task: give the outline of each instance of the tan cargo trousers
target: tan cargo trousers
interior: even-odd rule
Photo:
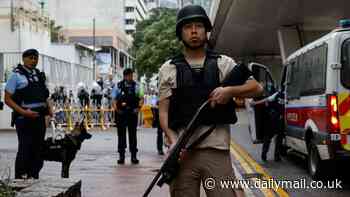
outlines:
[[[204,189],[206,193],[207,197],[227,197],[244,196],[243,190],[240,188],[221,188],[220,181],[225,180],[235,180],[234,170],[233,170],[231,162],[230,154],[229,150],[222,150],[207,148],[209,149],[195,149],[188,152],[184,161],[181,162],[179,172],[177,176],[170,185],[170,191],[171,197],[200,197],[200,184],[202,183]]]

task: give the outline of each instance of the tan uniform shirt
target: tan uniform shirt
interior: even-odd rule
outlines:
[[[171,59],[162,65],[159,72],[159,90],[160,100],[166,99],[172,95],[172,89],[176,87],[176,66],[170,63]],[[201,148],[214,148],[224,150],[229,150],[230,146],[230,125],[217,125],[216,129],[204,140],[196,147]],[[233,68],[233,67],[237,65],[233,59],[225,55],[221,55],[221,58],[218,59],[219,76],[221,82],[226,76]],[[202,127],[198,128],[200,130],[194,133],[202,133],[200,132],[208,129],[207,125]],[[180,134],[183,131],[179,131]]]

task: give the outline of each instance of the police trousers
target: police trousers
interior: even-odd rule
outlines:
[[[129,149],[130,153],[134,154],[138,151],[137,146],[137,126],[138,114],[133,112],[123,112],[121,113],[117,113],[116,118],[117,129],[118,137],[118,151],[120,154],[124,154],[127,146],[126,141],[126,132],[128,129]]]
[[[46,128],[44,115],[34,119],[25,118],[21,116],[15,120],[16,129],[18,140],[18,151],[16,156],[15,165],[15,179],[21,179],[25,176],[37,179],[39,178],[39,173],[43,166],[43,160],[41,157],[41,152],[45,138],[45,134]]]

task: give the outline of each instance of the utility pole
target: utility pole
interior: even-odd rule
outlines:
[[[10,15],[11,19],[11,32],[14,32],[15,31],[15,27],[14,14],[14,4],[13,0],[11,0],[10,11],[10,13],[11,17]]]
[[[44,8],[45,2],[42,0],[39,2],[39,3],[41,7],[41,14],[43,17],[44,12]]]
[[[93,80],[96,80],[96,48],[95,44],[96,46],[95,39],[95,18],[93,18]]]

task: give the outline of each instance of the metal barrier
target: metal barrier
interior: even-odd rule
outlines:
[[[116,125],[115,124],[114,110],[110,108],[90,108],[86,106],[82,108],[75,108],[71,107],[63,108],[54,108],[55,117],[56,121],[60,127],[65,127],[69,131],[73,130],[75,124],[80,122],[84,120],[85,127],[89,130],[89,129],[94,128],[100,128],[103,130],[105,130]]]

